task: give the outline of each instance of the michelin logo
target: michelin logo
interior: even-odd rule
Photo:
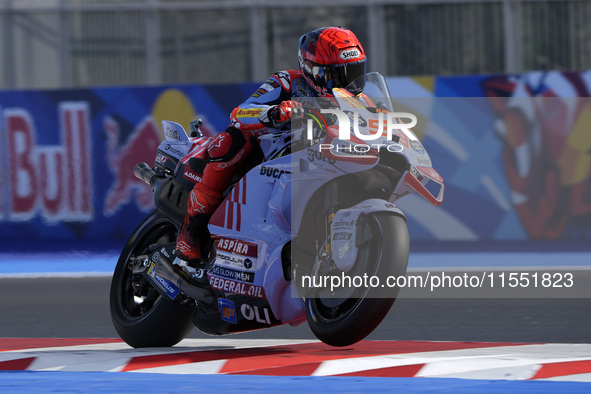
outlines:
[[[155,264],[152,262],[148,271],[148,275],[153,278],[155,283],[173,300],[179,293],[180,289],[175,286],[170,282],[156,274]]]

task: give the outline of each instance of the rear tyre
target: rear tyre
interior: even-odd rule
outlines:
[[[359,289],[353,298],[340,298],[329,297],[321,291],[312,291],[313,296],[306,299],[306,312],[308,324],[316,337],[325,343],[334,346],[348,346],[361,340],[371,333],[380,323],[392,307],[398,293],[398,289],[388,289],[388,297],[384,292],[384,287],[375,288]],[[356,229],[365,233],[364,238],[370,241],[359,246],[357,258],[354,267],[347,275],[361,274],[365,273],[369,276],[375,275],[380,278],[380,283],[384,284],[388,276],[401,276],[406,274],[409,254],[409,236],[404,218],[396,215],[384,213],[379,213],[366,216],[365,220]]]
[[[147,254],[148,246],[169,244],[175,241],[178,230],[178,226],[158,210],[155,210],[137,227],[125,246],[120,256],[113,275],[110,292],[110,305],[111,317],[115,328],[121,338],[129,345],[135,348],[144,347],[169,347],[175,345],[188,335],[193,328],[193,317],[196,309],[190,304],[184,305],[174,302],[158,293],[141,275],[133,273],[128,266],[131,257]]]

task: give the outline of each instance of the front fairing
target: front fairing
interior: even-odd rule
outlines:
[[[365,88],[361,94],[354,96],[346,89],[332,89],[340,111],[348,115],[350,123],[344,127],[345,119],[339,119],[339,126],[329,127],[324,141],[319,148],[323,155],[336,163],[355,163],[359,165],[373,165],[382,164],[398,172],[401,180],[397,185],[392,195],[391,202],[411,192],[416,192],[434,205],[440,205],[443,201],[444,183],[442,178],[433,167],[432,162],[425,148],[412,130],[417,121],[413,113],[397,112],[384,78],[380,73],[368,73],[365,77]]]

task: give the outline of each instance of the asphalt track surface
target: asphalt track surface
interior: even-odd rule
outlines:
[[[0,351],[0,392],[11,393],[48,392],[147,393],[200,391],[255,392],[360,392],[391,391],[414,393],[554,393],[558,392],[589,393],[591,374],[591,361],[588,356],[591,339],[589,332],[591,298],[445,298],[400,298],[381,325],[366,340],[348,348],[329,348],[317,343],[306,324],[296,327],[286,326],[223,337],[212,338],[195,330],[176,348],[131,349],[119,340],[110,320],[109,305],[110,277],[36,278],[0,278],[0,341],[6,351]],[[244,357],[246,351],[253,361],[231,360],[235,356]],[[76,346],[76,338],[80,338],[80,344],[98,342],[90,347]],[[270,348],[256,348],[261,341],[269,342]],[[378,364],[366,372],[368,360]],[[31,349],[45,346],[66,346],[62,348]],[[232,350],[233,345],[251,348]],[[111,369],[114,364],[124,367]]]
[[[591,298],[561,299],[543,299],[529,298],[515,299],[493,298],[461,298],[439,299],[400,298],[382,323],[367,339],[372,340],[405,340],[564,343],[591,343]],[[0,338],[118,338],[111,322],[109,308],[110,277],[85,277],[79,278],[0,278]],[[285,326],[246,333],[232,335],[232,339],[315,339],[305,323],[297,327]],[[194,329],[188,338],[213,338]]]

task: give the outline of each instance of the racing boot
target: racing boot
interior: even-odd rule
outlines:
[[[213,241],[210,233],[208,229],[208,223],[211,216],[220,203],[222,199],[221,193],[216,193],[202,184],[196,184],[189,197],[187,213],[177,239],[175,252],[173,253],[179,258],[187,262],[189,266],[196,268],[202,263],[208,263],[210,253],[213,249]]]

